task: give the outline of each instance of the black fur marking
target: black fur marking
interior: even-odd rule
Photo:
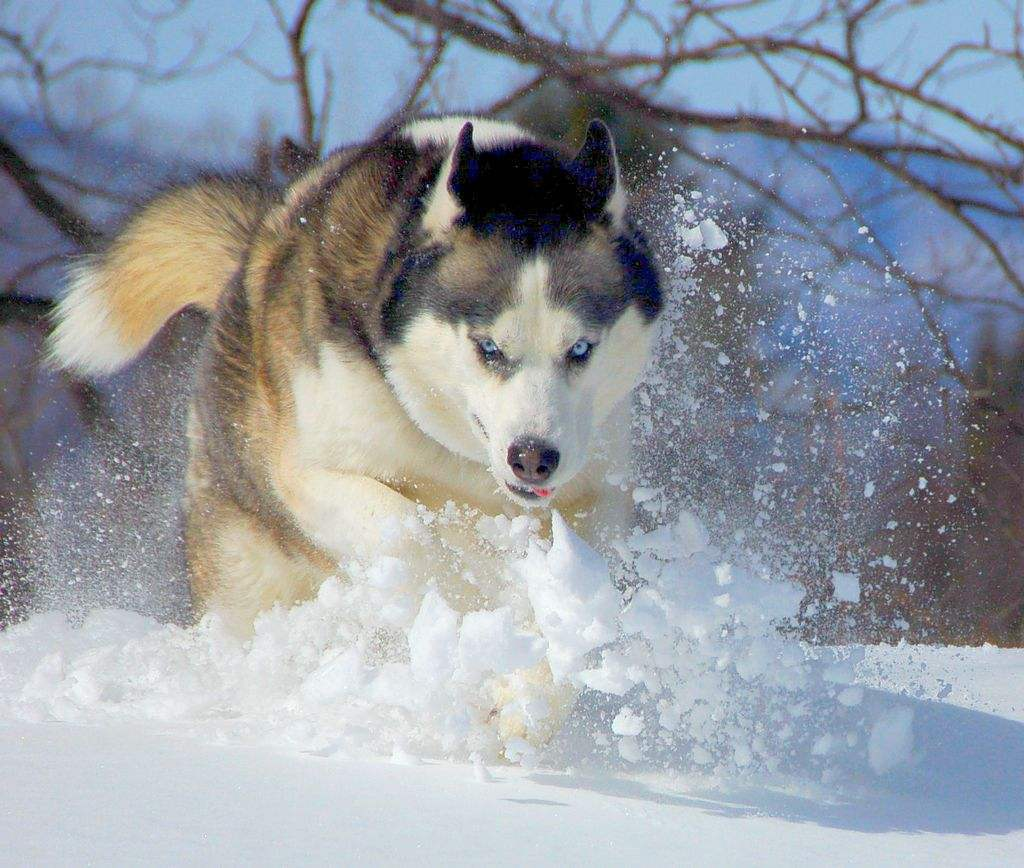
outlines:
[[[390,240],[386,249],[377,273],[377,283],[381,285],[390,282],[396,268],[400,267],[401,259],[415,249],[415,245],[420,231],[418,224],[424,205],[425,198],[436,181],[438,166],[431,172],[427,172],[412,180],[407,197],[408,203],[402,212],[398,224],[398,229]]]
[[[551,299],[554,304],[572,310],[584,323],[598,330],[610,327],[627,308],[632,300],[627,293],[600,293],[583,290],[570,294],[555,294]]]
[[[400,340],[406,326],[421,312],[429,311],[439,318],[451,323],[464,322],[470,326],[482,327],[490,323],[511,304],[513,288],[498,280],[490,286],[476,287],[473,292],[458,292],[439,283],[436,274],[437,264],[449,250],[446,246],[438,244],[410,253],[402,262],[392,283],[390,295],[381,308],[381,324],[383,337],[392,343]]]
[[[604,207],[614,191],[617,177],[617,162],[614,145],[610,132],[605,124],[599,120],[592,120],[589,125],[585,142],[571,164],[575,174],[584,179],[584,192],[591,198],[585,206],[596,211],[603,211]],[[607,220],[607,214],[602,214],[603,219]]]
[[[479,294],[441,295],[431,307],[439,316],[450,322],[465,322],[471,327],[482,327],[491,323],[510,305],[512,298],[511,289],[507,292],[490,292]]]
[[[394,342],[399,340],[406,326],[418,312],[426,308],[434,308],[430,301],[441,296],[434,273],[437,264],[444,252],[444,246],[434,245],[412,253],[404,259],[392,283],[390,295],[382,305],[380,314],[382,333],[386,340]]]
[[[462,155],[449,181],[450,190],[464,209],[457,223],[470,227],[485,236],[500,232],[522,249],[535,250],[557,242],[572,234],[581,234],[588,224],[601,218],[607,195],[602,196],[603,182],[591,167],[568,160],[551,149],[531,142],[516,142],[485,151]]]
[[[380,308],[381,335],[387,342],[399,342],[408,323],[425,310],[451,323],[465,322],[472,327],[485,327],[514,302],[515,282],[511,274],[485,274],[472,291],[439,284],[437,266],[450,249],[437,243],[421,249],[420,216],[426,196],[437,183],[446,183],[463,210],[456,223],[484,237],[496,236],[520,257],[581,240],[592,226],[611,227],[606,207],[617,180],[614,146],[605,125],[592,123],[581,151],[573,159],[555,147],[528,141],[513,141],[479,152],[474,145],[472,122],[464,124],[452,153],[451,171],[446,180],[438,177],[444,164],[444,149],[437,148],[436,162],[409,185],[404,195],[407,205],[378,271],[378,283],[390,289]],[[567,283],[566,291],[553,290],[552,302],[575,309],[583,319],[599,328],[607,327],[635,302],[646,319],[652,321],[662,306],[657,274],[641,236],[631,229],[613,242],[622,278],[608,276],[615,285],[598,289],[583,272]]]
[[[624,272],[624,277],[631,299],[637,303],[645,319],[649,322],[656,318],[663,306],[663,301],[659,278],[643,236],[638,230],[630,236],[624,235],[618,237],[615,242],[615,249]]]

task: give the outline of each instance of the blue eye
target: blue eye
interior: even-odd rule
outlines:
[[[501,354],[500,349],[494,340],[490,338],[483,338],[477,342],[479,350],[485,358],[494,358]]]
[[[594,344],[589,341],[584,339],[580,339],[571,346],[567,353],[567,357],[571,360],[576,361],[583,361],[589,356],[593,349]]]

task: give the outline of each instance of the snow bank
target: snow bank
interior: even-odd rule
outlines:
[[[415,587],[404,564],[387,557],[359,568],[354,581],[328,580],[315,599],[289,609],[277,608],[258,619],[252,639],[237,640],[212,616],[189,630],[116,609],[95,611],[76,627],[59,612],[41,613],[0,635],[0,718],[105,723],[143,720],[229,742],[270,742],[324,754],[468,758],[636,768],[699,769],[741,773],[764,768],[829,780],[850,766],[887,774],[913,755],[910,712],[899,708],[865,708],[863,689],[851,685],[856,658],[831,652],[811,658],[798,642],[781,637],[776,625],[797,611],[799,590],[720,559],[696,517],[684,512],[674,522],[620,541],[618,564],[610,564],[555,515],[550,538],[540,538],[530,524],[489,519],[477,523],[481,539],[506,553],[508,568],[497,607],[459,615],[433,586]],[[531,743],[542,742],[562,725],[558,707],[580,694],[564,731],[573,733],[539,755]],[[628,603],[612,584],[612,574],[632,576]]]

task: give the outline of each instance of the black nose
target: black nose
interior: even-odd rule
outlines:
[[[537,485],[547,480],[558,466],[560,458],[558,450],[553,448],[546,442],[532,438],[519,438],[508,447],[507,462],[517,478],[531,485]]]

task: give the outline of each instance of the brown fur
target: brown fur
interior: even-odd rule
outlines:
[[[284,584],[303,590],[294,599],[281,599],[276,592],[260,595],[239,618],[242,627],[260,609],[309,595],[337,563],[297,527],[286,504],[285,454],[294,437],[290,372],[297,364],[316,365],[321,341],[340,343],[362,364],[373,364],[368,351],[381,298],[378,272],[414,191],[440,160],[419,155],[407,144],[394,142],[332,157],[296,180],[284,196],[273,201],[257,185],[208,180],[161,195],[133,217],[105,253],[87,263],[91,289],[116,311],[116,335],[131,356],[140,351],[172,314],[189,304],[213,310],[214,315],[198,377],[189,429],[191,454],[187,484],[186,539],[193,594],[199,614],[237,594],[238,585],[270,563],[297,578]]]
[[[71,293],[58,308],[53,343],[57,357],[72,355],[72,365],[88,369],[89,363],[81,351],[68,354],[67,345],[73,345],[77,337],[66,330],[76,324],[74,306],[92,302],[91,316],[104,319],[103,326],[111,332],[118,357],[129,359],[140,353],[164,323],[178,311],[190,304],[211,311],[238,263],[255,226],[268,203],[268,194],[257,185],[218,179],[208,179],[192,187],[172,190],[143,207],[126,225],[102,254],[86,258],[76,266],[72,276],[76,283],[88,282],[89,290],[83,294]]]

